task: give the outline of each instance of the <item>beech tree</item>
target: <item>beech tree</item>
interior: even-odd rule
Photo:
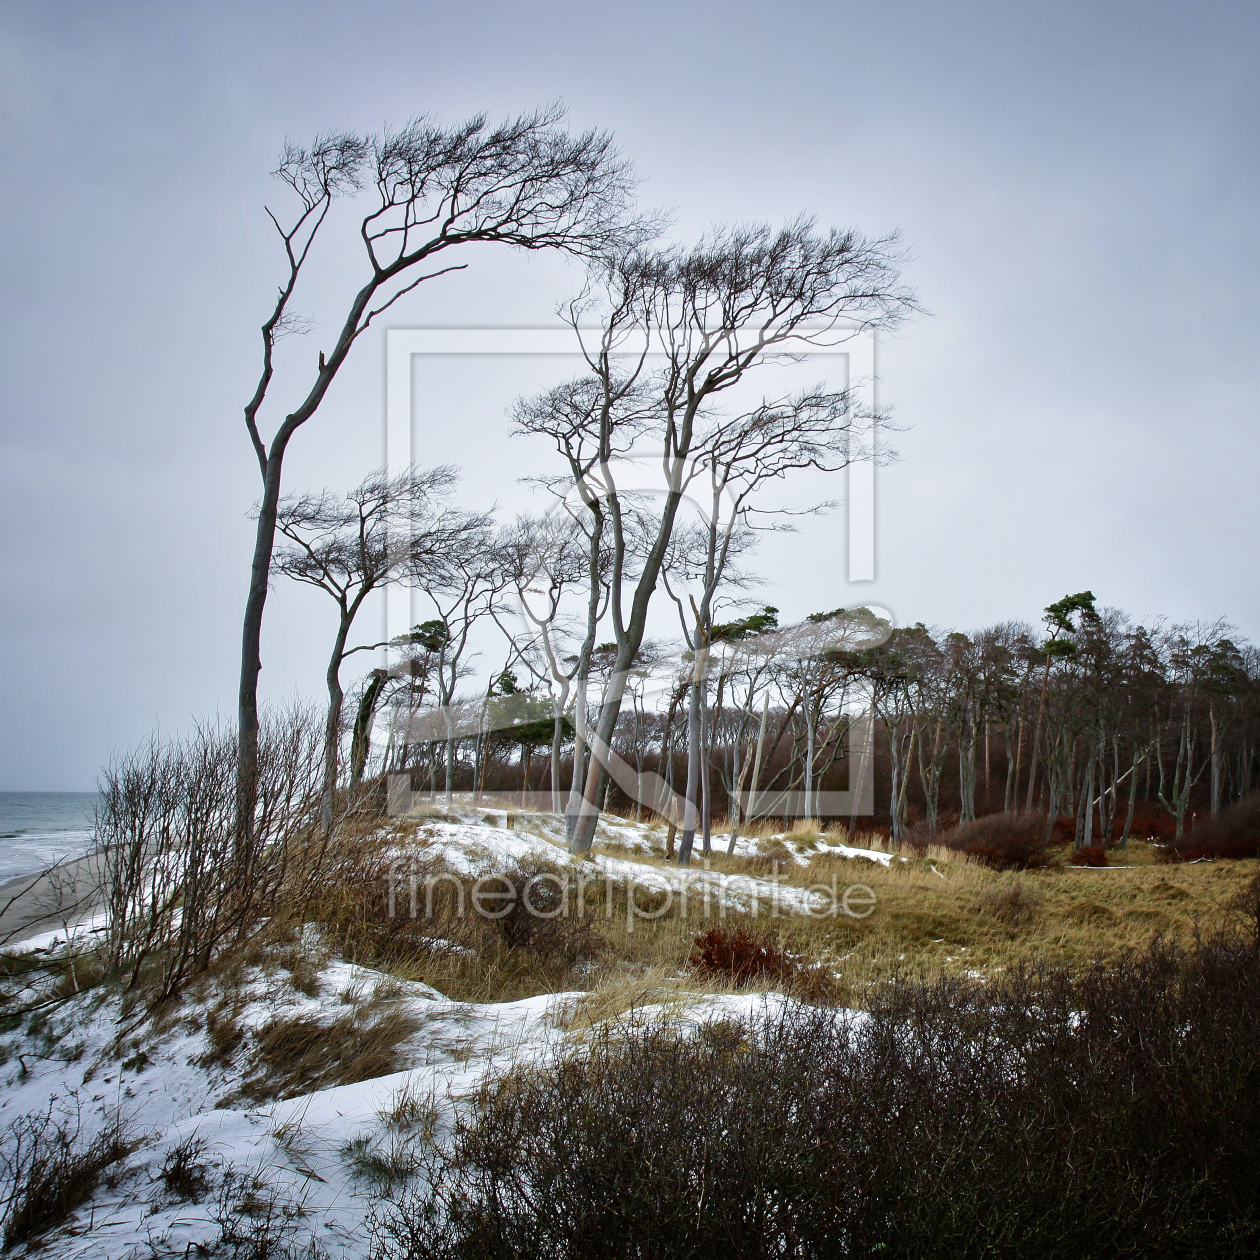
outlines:
[[[764,401],[751,411],[713,424],[680,480],[683,491],[694,493],[701,503],[701,520],[695,527],[695,589],[686,606],[677,599],[685,637],[694,657],[688,714],[688,780],[684,822],[678,861],[683,866],[690,862],[696,827],[696,794],[701,781],[701,729],[708,660],[713,640],[714,600],[723,583],[730,580],[730,562],[753,543],[760,514],[754,508],[755,496],[766,484],[805,468],[836,472],[865,451],[861,440],[873,417],[858,415],[848,391],[829,392],[820,387],[793,397]],[[709,852],[708,810],[705,811],[704,852]],[[703,789],[707,800],[708,762],[705,758]],[[670,566],[666,566],[662,578],[668,584]]]
[[[900,284],[893,238],[869,240],[854,232],[817,232],[812,221],[803,217],[777,232],[763,225],[719,229],[690,249],[631,250],[603,268],[591,289],[569,306],[568,319],[579,332],[595,317],[603,332],[585,351],[589,368],[609,405],[595,408],[593,437],[613,553],[609,614],[617,650],[591,741],[597,768],[584,785],[583,807],[569,845],[574,853],[587,853],[592,843],[611,747],[631,667],[642,645],[651,598],[658,585],[690,469],[712,428],[707,416],[721,394],[741,381],[754,367],[783,352],[843,339],[842,320],[869,329],[890,327],[915,307],[913,297]],[[657,523],[633,583],[623,583],[622,559],[628,554],[627,534],[612,456],[613,400],[623,396],[628,353],[648,394],[650,425],[643,428],[657,450],[663,477]],[[643,357],[649,348],[662,354],[665,364],[646,373]]]
[[[285,262],[277,297],[261,328],[262,360],[258,383],[243,412],[263,484],[242,634],[242,656],[238,706],[238,827],[248,868],[256,767],[261,632],[277,526],[283,460],[293,435],[316,414],[348,356],[373,321],[426,281],[464,268],[462,247],[487,242],[531,250],[552,249],[591,260],[650,236],[655,224],[629,216],[632,175],[607,133],[591,130],[572,135],[562,127],[564,112],[553,105],[491,127],[483,114],[451,127],[420,116],[399,129],[363,136],[348,132],[324,133],[307,146],[286,144],[275,174],[297,201],[291,214],[267,212],[279,237]],[[299,379],[288,386],[300,399],[264,439],[261,415],[275,384],[277,341],[287,332],[304,330],[293,304],[298,284],[310,267],[314,245],[328,229],[333,203],[360,196],[368,202],[352,237],[363,250],[361,278],[330,348],[319,353],[304,389]]]
[[[366,598],[374,591],[405,578],[426,588],[441,584],[454,550],[478,543],[488,525],[489,516],[452,507],[446,503],[457,481],[457,471],[448,465],[425,471],[410,469],[391,477],[384,472],[373,473],[343,497],[327,491],[282,499],[277,508],[277,528],[287,541],[273,556],[274,571],[329,594],[337,605],[338,621],[326,674],[328,696],[323,791],[324,826],[330,826],[337,783],[344,696],[340,678],[341,665],[352,654],[385,646],[382,642],[347,647],[352,625]]]
[[[580,515],[560,510],[544,518],[519,517],[500,549],[516,595],[517,608],[530,629],[521,647],[520,660],[550,690],[553,706],[553,725],[550,758],[552,809],[561,813],[560,753],[565,734],[565,720],[576,685],[574,774],[576,778],[585,728],[585,685],[600,616],[606,600],[607,584],[602,577],[607,567],[607,551]],[[562,602],[569,589],[580,586],[587,579],[587,605],[584,632],[578,653],[566,653],[565,644],[574,637],[575,628],[562,612]],[[515,637],[501,625],[510,641]]]

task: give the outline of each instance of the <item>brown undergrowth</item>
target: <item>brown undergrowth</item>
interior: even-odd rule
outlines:
[[[1157,934],[1182,943],[1222,922],[1226,905],[1247,881],[1256,863],[1223,861],[1171,867],[1159,864],[1159,851],[1135,840],[1104,869],[1070,867],[1065,849],[1050,850],[1043,869],[996,871],[964,853],[933,844],[900,849],[888,867],[862,858],[844,859],[819,847],[817,826],[765,834],[761,853],[749,858],[714,852],[706,861],[714,872],[748,875],[799,887],[868,887],[876,901],[870,917],[777,915],[764,902],[758,915],[713,905],[706,919],[700,899],[667,907],[663,895],[641,889],[635,894],[639,916],[628,916],[624,886],[593,885],[584,907],[572,906],[544,926],[537,922],[490,921],[468,911],[472,881],[426,859],[423,827],[392,837],[390,853],[412,845],[419,884],[414,918],[406,883],[395,888],[394,916],[390,918],[388,875],[381,861],[365,863],[329,893],[316,909],[329,939],[344,956],[408,979],[424,981],[454,999],[478,1001],[513,1000],[542,992],[603,991],[586,1006],[607,1012],[620,1001],[642,1004],[645,994],[696,990],[695,936],[715,927],[744,931],[817,968],[836,988],[822,1000],[864,1005],[866,993],[906,968],[927,975],[996,976],[1033,958],[1067,965],[1139,951]],[[519,884],[525,880],[558,876],[570,869],[568,856],[557,847],[556,859],[506,873]],[[888,847],[879,836],[836,829],[825,838],[863,848]],[[638,852],[635,860],[661,867],[661,857]],[[517,830],[535,830],[529,815],[520,814]],[[426,902],[424,877],[438,877]],[[699,989],[724,986],[711,975]],[[763,977],[756,987],[775,987]]]

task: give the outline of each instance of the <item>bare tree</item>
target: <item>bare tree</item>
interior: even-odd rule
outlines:
[[[518,400],[512,410],[513,434],[544,436],[551,440],[567,466],[567,475],[542,481],[557,498],[562,510],[574,519],[586,537],[587,589],[584,635],[572,661],[575,725],[573,769],[565,811],[567,835],[572,842],[582,801],[589,748],[587,721],[589,707],[588,690],[599,624],[605,616],[611,594],[613,561],[606,506],[609,490],[599,476],[605,463],[627,456],[651,420],[639,379],[645,356],[641,352],[629,371],[599,377],[588,375],[562,384],[533,397]],[[628,296],[626,306],[610,320],[612,330],[619,329],[634,301]],[[623,576],[630,559],[624,547],[619,567]]]
[[[751,411],[716,423],[705,437],[682,479],[683,489],[701,501],[701,520],[695,530],[696,590],[685,605],[675,596],[694,661],[688,713],[688,780],[686,812],[678,859],[682,866],[690,863],[696,825],[696,794],[702,774],[700,741],[715,599],[724,582],[731,583],[730,561],[753,544],[760,512],[754,506],[754,495],[767,484],[803,467],[836,472],[856,458],[870,457],[863,438],[873,417],[857,414],[848,392],[827,392],[820,387],[792,398],[765,400]],[[709,828],[705,812],[704,852],[709,852]],[[708,787],[706,758],[704,762],[704,788]],[[662,575],[668,586],[668,565]]]
[[[562,510],[541,518],[519,517],[502,547],[519,612],[530,629],[518,659],[550,689],[553,705],[553,731],[550,762],[552,809],[561,812],[560,755],[564,734],[564,725],[575,678],[585,663],[588,671],[590,649],[566,655],[565,642],[573,637],[574,628],[562,612],[562,602],[567,591],[590,577],[591,546],[594,542],[597,570],[601,560],[598,542],[590,537],[581,518]],[[597,576],[593,589],[596,598],[592,609],[589,599],[585,640],[593,647],[605,585]],[[499,624],[511,641],[517,638],[507,626]]]
[[[448,128],[425,116],[375,135],[324,133],[308,147],[286,144],[276,175],[296,195],[296,210],[285,220],[268,211],[284,250],[287,268],[272,310],[262,327],[262,365],[257,385],[243,412],[263,483],[243,630],[239,700],[238,829],[246,846],[252,832],[261,632],[281,495],[281,465],[293,434],[314,416],[354,346],[375,318],[425,281],[467,266],[447,259],[450,250],[484,241],[527,249],[552,249],[590,259],[650,234],[655,225],[626,217],[633,178],[605,132],[571,134],[562,128],[563,110],[553,105],[491,127],[483,114]],[[354,295],[329,353],[320,352],[310,385],[265,442],[259,416],[273,386],[276,340],[303,327],[291,303],[334,202],[360,193],[370,199],[356,232],[364,250],[365,276]]]
[[[596,314],[604,327],[597,344],[586,345],[586,360],[610,405],[596,410],[594,441],[613,547],[610,613],[616,645],[614,668],[605,687],[592,747],[600,768],[585,784],[583,809],[570,844],[574,853],[586,853],[593,839],[610,748],[630,670],[643,639],[651,597],[657,588],[689,471],[708,434],[705,415],[715,400],[759,363],[791,350],[842,339],[841,322],[854,321],[864,328],[888,327],[914,308],[913,297],[900,285],[892,238],[870,241],[853,232],[818,233],[810,220],[800,219],[776,233],[764,226],[719,229],[690,250],[632,251],[603,269],[599,291],[590,291],[571,305],[567,316],[578,332]],[[625,601],[621,559],[626,553],[626,538],[608,428],[614,401],[625,379],[624,356],[638,346],[643,354],[649,346],[663,349],[665,364],[650,375],[651,416],[664,481],[657,528]]]
[[[449,556],[443,581],[425,590],[445,633],[439,637],[434,670],[436,707],[442,719],[445,748],[445,799],[448,806],[453,802],[457,727],[456,692],[472,658],[469,652],[472,632],[477,623],[495,614],[499,597],[510,581],[510,568],[504,561],[502,546],[487,524],[476,536],[468,536],[458,551]]]
[[[489,516],[448,506],[457,478],[457,471],[449,465],[425,471],[409,469],[393,476],[376,471],[343,497],[327,491],[282,499],[277,509],[277,528],[288,542],[273,555],[274,570],[327,593],[336,603],[339,619],[326,674],[328,701],[323,789],[324,827],[331,827],[337,781],[344,695],[340,678],[341,664],[351,655],[385,646],[381,642],[347,647],[351,627],[366,598],[374,591],[405,578],[426,589],[440,584],[455,551],[480,540],[489,524]]]

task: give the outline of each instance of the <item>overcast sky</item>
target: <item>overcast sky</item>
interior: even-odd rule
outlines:
[[[0,790],[87,789],[111,749],[233,707],[257,474],[239,413],[257,374],[257,331],[281,270],[262,207],[281,195],[268,173],[286,136],[302,141],[324,127],[371,130],[429,110],[452,122],[482,109],[497,117],[562,96],[576,125],[609,127],[642,174],[644,203],[672,207],[683,240],[715,223],[815,213],[822,223],[904,233],[907,275],[929,311],[882,348],[882,398],[897,407],[899,464],[880,471],[876,583],[846,585],[839,516],[769,558],[766,597],[791,617],[843,604],[880,602],[900,620],[968,629],[1003,618],[1037,619],[1046,603],[1083,588],[1139,617],[1226,618],[1260,638],[1260,595],[1255,578],[1258,369],[1258,8],[1253,4],[724,4],[400,3],[5,3],[0,4],[0,232],[3,564]],[[468,271],[427,285],[392,320],[395,326],[545,326],[581,275],[560,261],[483,250]],[[382,460],[383,337],[363,343],[321,414],[295,439],[285,471],[293,489],[348,485]],[[502,412],[522,383],[507,370],[483,375],[468,412],[434,417],[433,453],[466,465],[471,498],[520,506],[511,471],[546,465],[545,452],[510,445]],[[332,626],[317,596],[279,588],[268,608],[263,679],[265,696],[318,695]],[[300,304],[319,324],[286,352],[304,374],[331,341],[334,310],[356,273],[354,252],[331,241]]]

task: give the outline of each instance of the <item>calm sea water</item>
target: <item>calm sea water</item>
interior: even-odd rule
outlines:
[[[0,881],[39,870],[59,858],[77,856],[90,846],[93,814],[97,793],[30,793],[0,792]]]

